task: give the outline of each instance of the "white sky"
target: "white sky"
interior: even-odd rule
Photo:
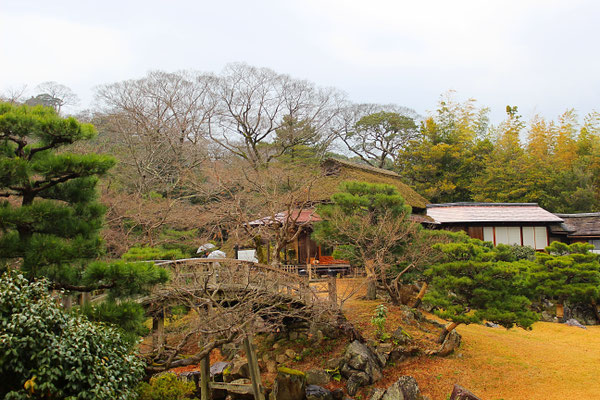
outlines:
[[[450,89],[456,90],[460,99],[474,97],[483,105],[491,107],[493,122],[503,119],[506,104],[517,105],[526,119],[537,113],[552,118],[572,106],[581,114],[600,109],[600,55],[597,42],[600,37],[600,2],[537,0],[467,1],[459,0],[421,1],[389,0],[334,1],[326,0],[289,1],[119,0],[58,0],[52,1],[0,0],[0,91],[26,84],[31,88],[44,81],[53,80],[71,87],[83,100],[83,107],[90,106],[94,85],[141,77],[152,68],[170,71],[185,69],[219,72],[227,62],[241,61],[312,81],[322,86],[334,86],[344,91],[356,102],[394,103],[413,108],[422,114],[435,108],[440,94]]]

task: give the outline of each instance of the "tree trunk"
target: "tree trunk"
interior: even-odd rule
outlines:
[[[367,278],[367,289],[366,300],[375,300],[377,295],[376,278],[375,272],[373,267],[374,263],[372,260],[367,260],[365,263],[365,267]]]
[[[600,323],[600,314],[598,310],[597,304],[595,300],[592,300],[591,302],[592,306],[597,322]]]
[[[460,323],[452,322],[443,329],[438,338],[438,343],[442,344],[446,338],[448,334],[456,328],[459,324]]]
[[[424,296],[426,293],[428,287],[428,283],[426,282],[424,282],[422,286],[420,291],[417,296],[414,303],[413,308],[418,309],[422,302],[422,300]]]

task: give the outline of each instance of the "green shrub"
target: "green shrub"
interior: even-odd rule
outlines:
[[[23,276],[13,272],[8,272],[0,277],[0,383],[0,398],[8,399],[63,398],[92,399],[135,399],[135,388],[143,374],[143,363],[136,355],[131,353],[118,331],[106,325],[91,322],[84,317],[65,312],[50,295],[45,280],[29,283]]]
[[[149,247],[132,247],[121,257],[126,261],[136,261],[159,260],[173,260],[187,258],[180,249],[168,249]]]
[[[195,384],[192,382],[184,382],[179,380],[175,374],[171,373],[167,373],[158,377],[150,379],[150,383],[143,382],[138,387],[137,391],[139,395],[139,400],[176,400],[192,398],[193,393],[195,389]]]

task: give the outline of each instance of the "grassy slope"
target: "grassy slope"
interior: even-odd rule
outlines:
[[[375,385],[379,387],[387,387],[402,375],[411,375],[416,378],[423,392],[434,400],[445,400],[456,383],[469,389],[485,400],[504,399],[550,400],[555,399],[597,399],[600,392],[600,382],[597,378],[596,371],[600,361],[600,326],[589,327],[585,330],[560,324],[539,322],[535,324],[532,332],[519,329],[489,328],[477,325],[461,326],[457,329],[463,337],[463,343],[459,351],[447,358],[422,356],[386,369],[384,379]],[[360,301],[352,299],[347,306],[347,314],[368,336],[373,329],[369,324],[370,315],[379,302]],[[401,322],[395,315],[396,308],[389,306],[388,330],[392,330]]]

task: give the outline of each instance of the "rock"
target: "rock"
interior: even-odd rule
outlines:
[[[481,400],[481,399],[468,390],[460,386],[455,384],[449,400]]]
[[[388,354],[392,351],[393,347],[394,347],[392,343],[380,343],[377,347],[377,351],[378,353],[387,355]]]
[[[435,354],[443,357],[448,355],[452,353],[455,349],[459,347],[461,342],[461,336],[456,330],[452,330],[446,337],[439,349]]]
[[[344,393],[342,389],[338,388],[337,388],[332,391],[331,392],[333,400],[342,400],[344,397]]]
[[[306,381],[307,385],[325,385],[330,382],[330,376],[325,370],[319,369],[313,369],[306,372]]]
[[[541,321],[548,322],[557,322],[558,320],[556,317],[549,312],[547,311],[542,311],[541,314]]]
[[[403,347],[401,346],[396,348],[391,351],[388,357],[388,363],[394,362],[392,363],[400,362],[410,357],[415,356],[419,354],[420,350],[417,346],[409,347]]]
[[[297,356],[297,354],[294,350],[290,349],[286,349],[284,353],[288,358],[293,359]]]
[[[230,367],[223,371],[223,380],[226,382],[231,382],[238,379],[244,378],[248,379],[250,378],[249,367],[247,360],[240,358],[235,358],[231,363]]]
[[[331,358],[326,361],[325,368],[330,370],[334,370],[340,368],[344,360],[343,358]]]
[[[268,361],[271,360],[271,355],[267,352],[262,355],[262,359],[265,363],[266,362]]]
[[[340,369],[341,374],[348,379],[347,386],[349,395],[354,395],[360,386],[371,384],[381,379],[383,375],[381,371],[386,362],[386,358],[374,351],[366,345],[356,340],[348,346],[344,355],[344,361]]]
[[[324,335],[322,331],[320,330],[316,330],[312,337],[312,340],[317,343],[321,343],[324,339]]]
[[[197,388],[200,380],[201,371],[187,371],[182,373],[178,374],[178,377],[182,380],[194,382]]]
[[[297,340],[298,338],[298,332],[293,331],[289,333],[289,339],[293,341]]]
[[[268,373],[273,373],[277,372],[277,362],[274,360],[269,360],[264,364],[266,365],[266,369]]]
[[[588,329],[578,321],[575,319],[571,318],[565,322],[566,325],[571,326],[577,327],[579,328]]]
[[[305,374],[301,371],[280,367],[274,382],[272,391],[269,396],[269,400],[304,400],[306,385],[305,378]]]
[[[282,364],[287,362],[288,360],[288,356],[287,358],[285,354],[278,354],[275,359],[277,363]]]
[[[487,321],[486,323],[485,321],[485,325],[486,327],[497,328],[499,327],[499,325],[495,323]]]
[[[279,348],[280,346],[280,344],[278,343],[274,343],[272,347],[273,350],[274,348],[274,350]]]
[[[370,400],[381,400],[381,399],[385,393],[385,390],[380,388],[375,388],[372,393],[369,399]]]
[[[356,372],[350,376],[346,384],[346,388],[349,395],[354,396],[358,390],[361,386],[365,386],[371,383],[371,377],[367,373],[363,372]]]
[[[267,335],[265,339],[267,342],[271,343],[275,342],[276,337],[274,333],[271,333]]]
[[[398,327],[392,334],[391,336],[394,342],[399,345],[405,345],[410,342],[410,338],[408,334],[402,327]]]
[[[334,400],[330,391],[320,386],[316,385],[308,385],[305,390],[306,400]]]
[[[394,384],[387,389],[381,400],[422,400],[422,396],[419,389],[418,385],[414,377],[410,376],[401,376]]]
[[[233,365],[232,364],[232,363],[220,361],[215,363],[210,367],[210,374],[211,378],[217,382],[223,382],[223,377],[225,369],[226,370]]]

